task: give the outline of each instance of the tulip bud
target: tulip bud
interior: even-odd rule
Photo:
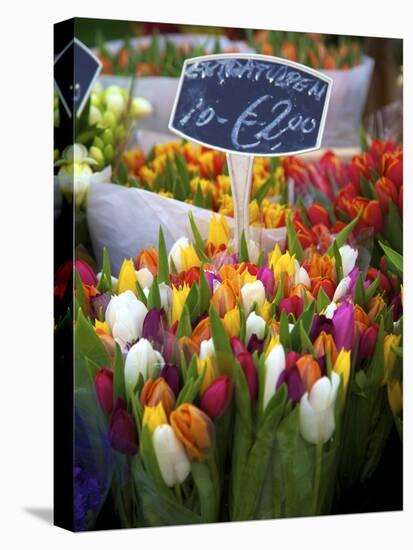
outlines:
[[[183,446],[178,439],[175,434],[172,427],[167,424],[159,425],[154,431],[152,440],[159,467],[163,480],[168,487],[172,487],[178,483],[182,483],[190,473],[191,469],[191,465],[188,459]]]
[[[375,348],[378,334],[378,330],[379,328],[377,324],[373,324],[365,330],[362,334],[360,338],[358,355],[358,359],[361,360],[369,358],[372,356]]]
[[[163,342],[164,325],[161,312],[155,308],[149,310],[144,320],[143,324],[142,333],[142,337],[150,341],[161,345]]]
[[[203,460],[208,450],[212,447],[214,438],[214,426],[209,417],[203,412],[192,404],[184,403],[171,413],[170,418],[171,424],[176,436],[184,446],[188,455],[191,460]]]
[[[354,306],[349,303],[342,303],[335,311],[332,319],[334,327],[334,339],[337,349],[342,349],[349,350],[352,348],[354,329]]]
[[[103,141],[100,137],[96,136],[95,137],[93,141],[93,145],[94,147],[99,149],[99,150],[103,151],[105,145]]]
[[[202,395],[200,401],[200,407],[208,416],[214,420],[223,414],[227,408],[231,399],[232,393],[232,382],[229,376],[221,376],[214,380]]]
[[[391,334],[387,334],[384,338],[384,376],[383,383],[387,382],[393,378],[394,378],[394,370],[396,362],[396,355],[392,349],[392,347],[398,347],[400,343],[401,339],[401,335]]]
[[[95,125],[101,122],[103,118],[100,109],[98,108],[94,105],[90,105],[89,114],[89,125]]]
[[[245,351],[238,354],[236,357],[240,364],[246,378],[249,390],[251,400],[254,401],[256,400],[258,391],[258,378],[257,369],[252,357],[249,352]]]
[[[113,371],[108,368],[103,368],[98,371],[95,377],[95,387],[97,396],[101,407],[106,413],[110,414],[113,409]]]
[[[176,398],[178,396],[180,389],[180,381],[179,372],[178,368],[174,365],[170,364],[165,364],[160,373],[160,377],[164,378],[173,392]]]
[[[283,298],[279,304],[278,311],[279,315],[281,315],[282,310],[285,310],[287,314],[292,314],[296,320],[300,317],[303,312],[304,306],[304,300],[298,296],[294,295],[287,298]]]
[[[263,408],[264,410],[272,397],[275,393],[278,380],[281,373],[285,368],[285,354],[283,346],[280,344],[276,344],[267,357],[265,361],[265,381],[263,397]]]
[[[266,324],[263,318],[258,315],[254,312],[251,312],[248,316],[246,322],[246,338],[245,338],[247,345],[252,335],[255,334],[258,339],[263,339],[265,335],[266,328]]]
[[[263,283],[265,290],[266,297],[269,301],[273,301],[275,290],[275,279],[274,275],[273,270],[263,265],[259,270],[257,274],[257,280],[259,280]]]
[[[371,323],[373,323],[376,319],[379,314],[385,306],[385,303],[383,299],[380,295],[377,295],[372,297],[368,304],[368,309],[367,311],[368,317]]]
[[[116,404],[110,420],[109,434],[112,448],[124,454],[133,455],[136,453],[138,447],[137,438],[137,432],[134,420],[130,414],[125,409],[123,403],[119,400]]]
[[[118,124],[115,128],[114,133],[115,140],[118,142],[122,141],[126,136],[126,129],[122,124]]]
[[[159,426],[163,424],[167,424],[168,420],[161,401],[159,401],[157,405],[153,406],[145,406],[144,411],[142,422],[143,427],[147,426],[150,432],[153,433],[155,429]]]
[[[134,118],[141,118],[151,115],[153,110],[150,102],[144,98],[137,97],[132,100],[131,105],[131,116]]]
[[[112,131],[108,128],[106,128],[103,133],[102,135],[102,139],[105,146],[109,145],[113,145],[113,136]]]
[[[153,247],[150,249],[145,249],[140,252],[136,258],[136,266],[138,270],[145,267],[150,270],[153,276],[157,276],[158,266],[158,257],[156,249]]]
[[[313,386],[309,394],[307,391],[302,397],[300,401],[299,413],[300,417],[300,432],[302,437],[308,442],[315,445],[327,442],[333,434],[335,429],[335,403],[340,383],[340,377],[333,371],[331,375],[331,380],[327,377],[320,378]]]
[[[103,153],[104,153],[105,161],[106,164],[110,164],[114,159],[114,150],[112,145],[110,144],[106,144],[108,145],[105,145]]]
[[[159,352],[155,351],[149,341],[142,337],[138,342],[131,347],[126,357],[124,370],[126,387],[129,391],[133,391],[139,379],[139,375],[141,375],[144,381],[153,376],[158,370],[160,371],[164,364],[163,358]]]
[[[106,106],[108,110],[114,114],[117,120],[122,115],[126,108],[126,103],[124,97],[119,93],[112,93],[110,94],[106,94]]]
[[[143,407],[155,407],[158,403],[162,403],[164,411],[168,418],[175,405],[175,396],[172,390],[165,380],[161,377],[155,380],[148,379],[145,383],[141,391],[140,400]]]
[[[136,274],[136,278],[140,285],[142,289],[149,288],[151,288],[152,284],[153,284],[154,278],[150,270],[146,268],[143,268],[135,272]]]
[[[307,214],[310,221],[311,225],[315,225],[322,224],[329,228],[330,225],[330,221],[328,213],[326,209],[320,204],[317,203],[310,206],[307,210]]]
[[[322,331],[317,338],[313,344],[315,355],[318,358],[327,355],[327,350],[330,349],[330,355],[333,365],[337,357],[337,349],[333,338],[331,334],[328,334]]]
[[[265,298],[265,289],[263,283],[259,280],[251,283],[245,283],[241,289],[242,302],[244,307],[245,313],[248,315],[252,309],[255,303],[259,308],[264,304]]]
[[[344,390],[346,391],[350,375],[351,362],[350,361],[350,351],[346,351],[342,349],[338,355],[336,361],[334,362],[333,369],[338,375],[343,375],[343,380]]]

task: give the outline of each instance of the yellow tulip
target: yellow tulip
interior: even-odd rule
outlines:
[[[260,214],[260,208],[256,199],[254,199],[249,205],[249,218],[250,224],[252,224],[257,221],[259,220]]]
[[[181,289],[177,289],[176,287],[172,286],[172,302],[171,319],[171,323],[173,324],[180,319],[184,305],[190,291],[190,287],[185,283]]]
[[[271,303],[267,300],[266,299],[260,308],[259,308],[258,312],[261,317],[268,323],[272,316],[271,313]]]
[[[96,319],[95,322],[94,328],[96,333],[99,334],[105,334],[110,335],[110,330],[108,324],[107,325],[106,321],[102,322]]]
[[[147,425],[151,433],[160,425],[164,424],[168,424],[168,420],[161,401],[155,406],[145,406],[144,409],[143,419],[142,422],[143,426]]]
[[[394,379],[389,381],[387,385],[387,391],[389,404],[394,415],[398,415],[402,409],[403,399],[403,393],[401,384],[398,380]]]
[[[280,258],[281,258],[282,254],[280,248],[278,244],[276,244],[274,249],[272,253],[269,254],[269,259],[268,264],[270,268],[274,268]]]
[[[117,291],[119,295],[127,290],[131,290],[136,296],[136,286],[137,278],[132,258],[128,260],[125,259],[122,264],[118,279],[118,286]]]
[[[273,265],[274,275],[277,280],[281,278],[281,273],[285,272],[288,276],[292,277],[295,272],[294,257],[290,255],[289,251],[287,251],[277,259]]]
[[[240,313],[238,307],[236,307],[226,312],[222,321],[225,331],[228,337],[238,336],[240,331]]]
[[[222,244],[227,245],[230,237],[230,232],[229,227],[225,218],[221,215],[218,220],[214,214],[210,220],[209,224],[208,235],[208,241],[216,246],[218,246]]]
[[[181,247],[181,254],[182,270],[185,271],[189,270],[192,267],[200,267],[201,263],[197,255],[192,242],[187,248]]]
[[[213,358],[208,354],[204,359],[197,359],[197,366],[198,376],[202,373],[205,367],[205,373],[201,384],[200,391],[201,396],[217,377],[216,370],[214,364]]]
[[[391,348],[399,345],[401,339],[401,335],[391,334],[387,334],[384,339],[384,373],[383,384],[389,381],[393,376],[393,372],[396,360],[396,356]]]
[[[350,351],[346,351],[343,349],[341,349],[333,366],[333,370],[339,375],[343,374],[343,384],[346,392],[350,374],[351,363],[350,358]]]

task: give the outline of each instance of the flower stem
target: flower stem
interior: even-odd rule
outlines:
[[[315,470],[313,492],[313,502],[312,509],[314,515],[319,515],[319,498],[321,475],[321,465],[322,459],[323,443],[316,444],[315,453],[316,457],[315,458]]]
[[[183,503],[181,488],[179,483],[178,483],[174,485],[174,489],[176,497],[180,505],[184,504]]]

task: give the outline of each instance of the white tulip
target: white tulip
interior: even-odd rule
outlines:
[[[348,245],[343,245],[339,250],[341,256],[343,271],[343,277],[347,277],[352,270],[355,266],[358,255],[358,251],[354,249]]]
[[[200,359],[204,359],[208,356],[214,356],[215,354],[215,350],[212,338],[208,339],[210,340],[203,340],[200,345],[200,353],[199,355]]]
[[[168,257],[170,266],[172,269],[172,264],[171,259],[179,274],[183,270],[182,261],[181,250],[189,247],[189,240],[185,237],[180,237],[174,244],[171,249]]]
[[[162,424],[154,430],[152,440],[159,467],[163,480],[168,487],[172,487],[178,483],[182,483],[191,471],[191,465],[183,446],[176,436],[171,426],[167,424]]]
[[[319,444],[327,442],[333,434],[335,429],[335,404],[340,383],[340,378],[338,374],[333,371],[331,376],[331,380],[325,376],[316,381],[311,389],[310,394],[307,392],[301,397],[299,414],[300,416],[300,433],[305,440],[312,444]]]
[[[300,284],[304,285],[307,288],[311,288],[311,282],[307,271],[304,267],[300,267],[295,271],[294,278],[294,283],[295,285]]]
[[[331,319],[333,318],[334,313],[337,308],[337,304],[333,301],[326,307],[324,314],[326,318]]]
[[[337,286],[333,297],[333,302],[338,302],[348,291],[350,287],[351,282],[351,278],[349,276],[345,276],[340,282]]]
[[[149,269],[145,268],[143,268],[135,272],[137,277],[137,281],[138,281],[142,289],[149,288],[151,287],[153,282],[154,278],[152,274]]]
[[[144,381],[151,377],[164,366],[164,360],[161,354],[155,350],[153,348],[150,342],[146,338],[141,338],[138,342],[131,347],[126,356],[124,371],[125,379],[125,384],[129,391],[133,391],[139,379],[139,375],[141,374]]]
[[[126,106],[126,102],[123,96],[119,93],[112,93],[106,96],[106,106],[108,110],[114,114],[117,119],[125,112]]]
[[[134,342],[141,336],[144,319],[148,311],[146,307],[135,295],[132,291],[128,290],[118,295],[111,298],[105,313],[105,319],[111,331],[113,337],[123,350],[130,344]]]
[[[263,407],[264,411],[272,396],[276,393],[276,387],[280,374],[285,368],[286,359],[284,349],[281,344],[276,344],[269,354],[265,361],[265,379],[263,399]]]
[[[161,301],[161,305],[165,312],[167,312],[170,310],[172,303],[172,290],[168,284],[167,286],[167,284],[163,282],[159,284],[159,289]]]
[[[260,340],[264,338],[266,328],[266,324],[265,320],[254,312],[251,312],[248,316],[246,323],[246,342],[247,344],[254,333]]]
[[[246,313],[248,316],[253,306],[255,302],[259,308],[262,306],[265,300],[265,288],[263,284],[260,280],[256,280],[258,281],[244,284],[241,290],[242,302]]]

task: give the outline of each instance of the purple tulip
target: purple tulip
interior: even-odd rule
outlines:
[[[247,348],[248,352],[252,354],[256,351],[260,354],[262,353],[264,345],[264,339],[259,339],[256,334],[252,334],[248,343]]]
[[[171,364],[165,364],[160,373],[160,377],[164,378],[167,383],[177,398],[180,390],[180,383],[179,370],[175,365]]]
[[[162,343],[163,337],[163,321],[161,312],[155,308],[149,310],[144,320],[142,330],[142,337],[153,342]]]
[[[310,342],[314,342],[321,332],[323,331],[327,334],[334,334],[334,325],[331,319],[329,319],[323,315],[315,315],[313,319],[311,329],[309,333]]]
[[[278,379],[276,389],[277,389],[284,383],[286,383],[288,390],[288,395],[292,402],[298,404],[303,394],[305,393],[303,384],[298,368],[294,366],[283,370],[280,375]]]
[[[327,360],[326,355],[322,355],[316,359],[319,366],[320,367],[321,377],[326,376],[327,368]]]
[[[398,320],[400,317],[402,313],[403,309],[400,295],[397,295],[392,299],[390,303],[390,307],[393,306],[394,308],[393,313],[393,317],[394,321]]]
[[[262,266],[258,271],[257,275],[257,279],[263,283],[265,290],[267,300],[271,302],[273,300],[275,292],[275,279],[274,275],[273,270],[266,266]]]
[[[216,254],[213,260],[213,264],[216,271],[219,271],[220,269],[223,265],[231,264],[235,264],[239,263],[238,260],[238,255],[234,253],[233,254],[229,254],[227,250],[225,250],[221,252],[217,254]]]
[[[334,327],[334,339],[337,349],[340,350],[343,348],[348,351],[352,348],[354,329],[354,308],[353,304],[347,303],[342,303],[335,311],[332,319]]]
[[[137,436],[137,432],[134,420],[130,414],[125,409],[124,403],[119,399],[116,404],[111,417],[109,431],[111,444],[112,448],[123,454],[134,455],[137,451],[138,447]]]
[[[214,285],[215,287],[214,282],[217,281],[218,283],[222,283],[222,279],[219,275],[214,273],[210,271],[204,271],[204,274],[210,290],[211,294],[213,294],[215,290]]]
[[[111,299],[111,296],[109,292],[106,292],[95,296],[91,298],[90,302],[91,308],[91,312],[95,319],[104,320],[107,307]]]

